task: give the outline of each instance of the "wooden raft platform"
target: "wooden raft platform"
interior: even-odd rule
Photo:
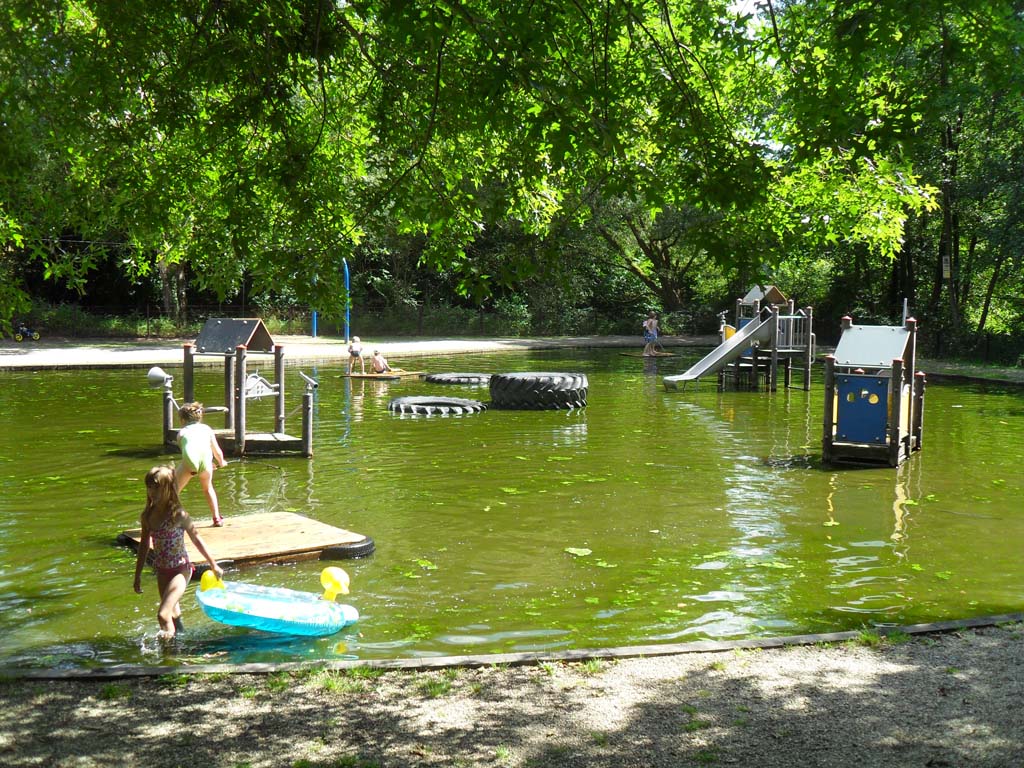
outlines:
[[[214,527],[207,516],[193,518],[200,535],[212,555],[222,564],[230,563],[239,566],[276,562],[287,562],[308,559],[342,559],[360,557],[370,554],[374,548],[373,540],[361,534],[342,529],[290,512],[272,512],[224,518],[224,526]],[[141,529],[137,528],[121,532],[117,542],[137,551],[141,537]],[[200,571],[206,567],[206,561],[196,550],[190,538],[186,535],[185,542],[190,558]]]
[[[408,371],[401,369],[393,369],[383,373],[349,373],[341,374],[341,378],[379,380],[397,380],[406,377],[421,376],[425,375],[426,371]]]

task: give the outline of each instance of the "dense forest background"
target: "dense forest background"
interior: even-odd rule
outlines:
[[[247,2],[84,0],[7,0],[0,11],[0,331],[10,331],[12,320],[80,310],[184,320],[207,314],[319,315],[324,323],[339,322],[346,310],[379,333],[636,333],[647,310],[659,310],[670,332],[706,332],[753,284],[774,284],[801,306],[813,306],[821,339],[834,338],[843,313],[865,323],[899,321],[906,298],[932,352],[1016,360],[1024,350],[1024,235],[1021,180],[1024,176],[1024,3],[1014,0],[761,0],[541,0],[513,3],[496,0],[254,0]]]

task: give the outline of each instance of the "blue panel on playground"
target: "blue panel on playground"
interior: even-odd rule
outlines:
[[[746,326],[758,318],[739,318],[737,322],[737,332],[742,330]],[[753,356],[753,348],[752,346],[745,349],[741,354],[742,357],[749,358]]]
[[[836,440],[844,442],[875,444],[885,444],[887,440],[888,408],[888,390],[889,380],[875,376],[839,375],[837,381],[838,411],[836,429]]]

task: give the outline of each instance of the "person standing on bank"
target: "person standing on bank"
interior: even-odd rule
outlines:
[[[654,356],[655,352],[654,347],[657,342],[659,329],[659,325],[656,312],[651,311],[643,323],[643,335],[645,343],[643,350],[643,356]]]

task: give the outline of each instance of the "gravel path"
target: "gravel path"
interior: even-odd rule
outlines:
[[[874,644],[842,643],[767,650],[684,654],[654,658],[420,671],[320,670],[262,675],[209,675],[78,681],[8,680],[0,683],[0,765],[66,768],[208,766],[218,768],[383,768],[413,766],[480,766],[545,768],[635,766],[639,768],[721,765],[810,768],[827,766],[953,768],[1020,768],[1024,763],[1024,623],[889,640]]]

